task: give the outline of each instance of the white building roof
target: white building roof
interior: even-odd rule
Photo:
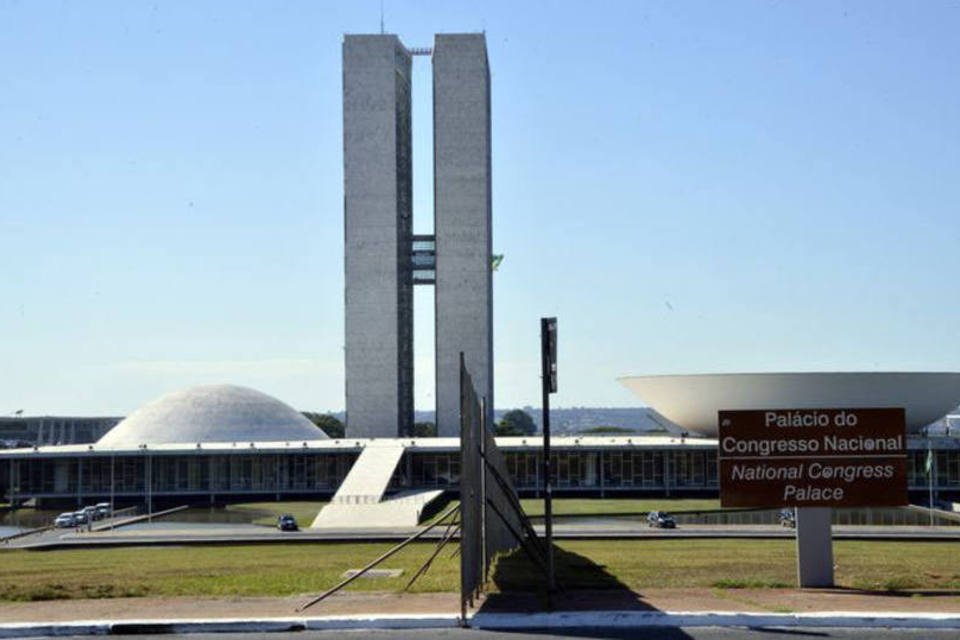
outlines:
[[[918,372],[811,372],[807,373],[775,373],[676,375],[624,377],[618,380],[646,403],[683,428],[707,436],[716,436],[718,410],[796,409],[828,409],[905,408],[907,430],[917,431],[941,418],[960,403],[960,373]]]
[[[135,449],[142,446],[153,447],[174,444],[220,443],[246,443],[258,441],[310,441],[327,439],[326,434],[296,410],[275,398],[250,388],[231,385],[204,385],[169,393],[141,407],[104,435],[96,444],[96,448]]]

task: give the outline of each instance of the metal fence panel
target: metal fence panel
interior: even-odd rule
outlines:
[[[467,606],[473,604],[474,599],[479,593],[483,576],[483,534],[481,522],[482,493],[481,488],[482,462],[480,458],[479,440],[480,426],[480,408],[472,382],[463,362],[463,356],[461,353],[460,374],[461,463],[460,485],[461,551],[461,613],[465,615]]]
[[[460,494],[461,508],[461,609],[463,615],[482,589],[489,576],[490,569],[498,556],[511,551],[522,545],[538,564],[543,563],[543,550],[523,510],[507,468],[506,459],[495,443],[492,426],[485,424],[486,409],[482,400],[478,398],[461,354],[460,382],[461,452]]]
[[[506,465],[505,457],[496,445],[492,430],[486,428],[482,435],[484,443],[483,456],[485,463],[483,467],[484,509],[484,580],[489,577],[490,568],[498,555],[512,551],[520,545],[524,530],[519,510],[519,501]]]

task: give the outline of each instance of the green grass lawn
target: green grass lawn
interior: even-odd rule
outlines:
[[[732,540],[704,539],[698,540],[595,541],[565,541],[560,547],[566,554],[565,562],[558,564],[558,580],[581,588],[606,586],[613,580],[635,590],[664,587],[759,588],[790,588],[796,585],[795,540]],[[834,541],[835,579],[838,586],[865,590],[960,589],[960,560],[954,543],[865,541]],[[524,556],[515,555],[507,561],[515,565],[508,573],[509,587],[530,588],[534,567]]]
[[[309,527],[323,506],[329,503],[326,501],[288,501],[284,502],[262,502],[233,504],[225,507],[227,511],[244,512],[261,512],[266,513],[251,521],[255,524],[270,526],[276,525],[276,517],[283,514],[290,514],[294,516],[301,527]]]
[[[317,593],[337,583],[346,569],[359,568],[389,548],[389,543],[320,543],[307,544],[58,550],[45,552],[0,551],[0,600],[40,600],[137,596],[278,596]],[[791,540],[671,540],[609,541],[564,541],[558,548],[558,576],[566,588],[593,588],[623,585],[636,591],[662,587],[734,588],[739,587],[792,587],[795,583],[795,543]],[[835,547],[837,585],[865,589],[960,589],[960,557],[953,543],[915,542],[837,541]],[[405,570],[400,578],[357,580],[349,589],[387,591],[399,591],[434,548],[434,543],[413,544],[382,566]],[[452,547],[441,554],[430,571],[414,586],[414,591],[458,591],[459,558],[451,556]],[[518,553],[500,562],[494,579],[502,590],[536,586],[537,573],[523,555]]]
[[[319,592],[337,583],[344,571],[363,566],[391,547],[390,543],[324,543],[318,544],[211,546],[192,546],[176,548],[134,548],[61,550],[48,552],[0,551],[0,600],[50,600],[54,599],[153,596],[277,596]],[[403,568],[405,578],[358,580],[355,588],[363,590],[399,590],[433,550],[434,544],[413,545],[385,563],[382,568]],[[445,552],[434,562],[434,570],[417,582],[416,591],[454,591],[458,589],[459,557],[450,559],[450,552]]]

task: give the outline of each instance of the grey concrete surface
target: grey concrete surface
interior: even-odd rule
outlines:
[[[465,629],[409,630],[352,630],[248,633],[191,634],[191,638],[198,640],[252,640],[256,638],[269,638],[273,640],[306,640],[337,637],[356,639],[365,638],[391,640],[546,640],[553,638],[567,638],[623,640],[643,639],[656,640],[733,640],[741,638],[751,640],[784,640],[788,638],[808,638],[828,640],[923,640],[957,639],[957,631],[948,629],[886,629],[882,628],[848,629],[818,628],[814,629],[778,628],[763,629],[706,627],[692,628],[670,628],[640,627],[631,629],[577,629],[512,632]],[[119,635],[111,636],[118,638],[153,638],[172,637],[146,634],[133,636]],[[88,636],[65,636],[77,640]]]
[[[273,543],[308,543],[328,541],[401,541],[415,532],[416,528],[331,529],[282,532],[274,528],[243,524],[229,524],[203,525],[168,522],[162,526],[94,533],[76,533],[71,530],[54,530],[9,541],[3,548],[46,549],[82,546],[127,546],[142,545],[234,543],[238,544]],[[794,531],[776,526],[764,525],[738,527],[725,525],[655,529],[639,526],[631,528],[596,525],[556,525],[554,531],[555,539],[664,539],[709,538],[762,539],[794,538]],[[960,527],[855,527],[834,527],[833,540],[899,540],[960,541]],[[442,531],[428,533],[423,539],[436,539],[442,535]]]
[[[412,230],[412,199],[410,57],[400,40],[394,35],[346,35],[343,44],[344,194],[345,246],[345,353],[347,434],[352,437],[393,437],[413,423],[412,274],[409,256]]]
[[[494,405],[493,389],[491,236],[492,232],[490,82],[485,35],[475,34],[436,34],[433,54],[435,225],[437,266],[436,273],[436,418],[439,436],[459,435],[459,353],[464,352],[467,366],[479,396],[485,398],[490,419]]]
[[[806,588],[833,587],[834,581],[831,524],[832,510],[828,507],[804,507],[796,509],[796,529],[798,577],[800,586]]]
[[[410,55],[394,35],[347,35],[343,45],[346,332],[345,356],[346,376],[347,432],[350,437],[391,437],[406,433],[413,420],[413,313]],[[486,398],[490,419],[493,407],[490,80],[484,34],[437,34],[433,54],[434,138],[434,172],[436,263],[435,296],[437,425],[440,435],[456,436],[459,430],[459,355],[462,351],[480,396]]]

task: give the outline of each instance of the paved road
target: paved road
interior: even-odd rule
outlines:
[[[263,543],[372,540],[399,541],[414,533],[417,529],[323,530],[304,530],[296,532],[280,532],[274,528],[240,524],[236,525],[224,524],[206,525],[184,524],[168,521],[161,527],[127,528],[89,533],[76,533],[71,530],[53,530],[10,541],[6,546],[10,548],[47,548],[81,546],[111,546],[221,543]],[[687,526],[669,530],[617,524],[594,524],[586,525],[566,524],[555,527],[554,534],[557,539],[643,539],[668,538],[794,538],[795,531],[774,525],[709,525]],[[960,540],[960,527],[884,526],[834,526],[833,539],[948,540]],[[426,535],[425,539],[438,539],[443,533],[443,526]]]
[[[628,629],[545,630],[540,632],[502,632],[466,629],[383,631],[360,630],[352,631],[308,631],[289,633],[240,633],[199,634],[184,636],[192,640],[325,640],[332,638],[387,640],[547,640],[563,638],[627,640],[737,640],[785,640],[791,638],[802,640],[874,640],[957,640],[958,630],[831,629],[827,628],[780,628],[758,629],[702,627],[696,628],[665,628],[647,627]],[[111,636],[111,638],[134,640],[168,640],[170,635],[160,636],[138,635],[134,636]],[[72,637],[70,640],[89,640],[85,637]]]

